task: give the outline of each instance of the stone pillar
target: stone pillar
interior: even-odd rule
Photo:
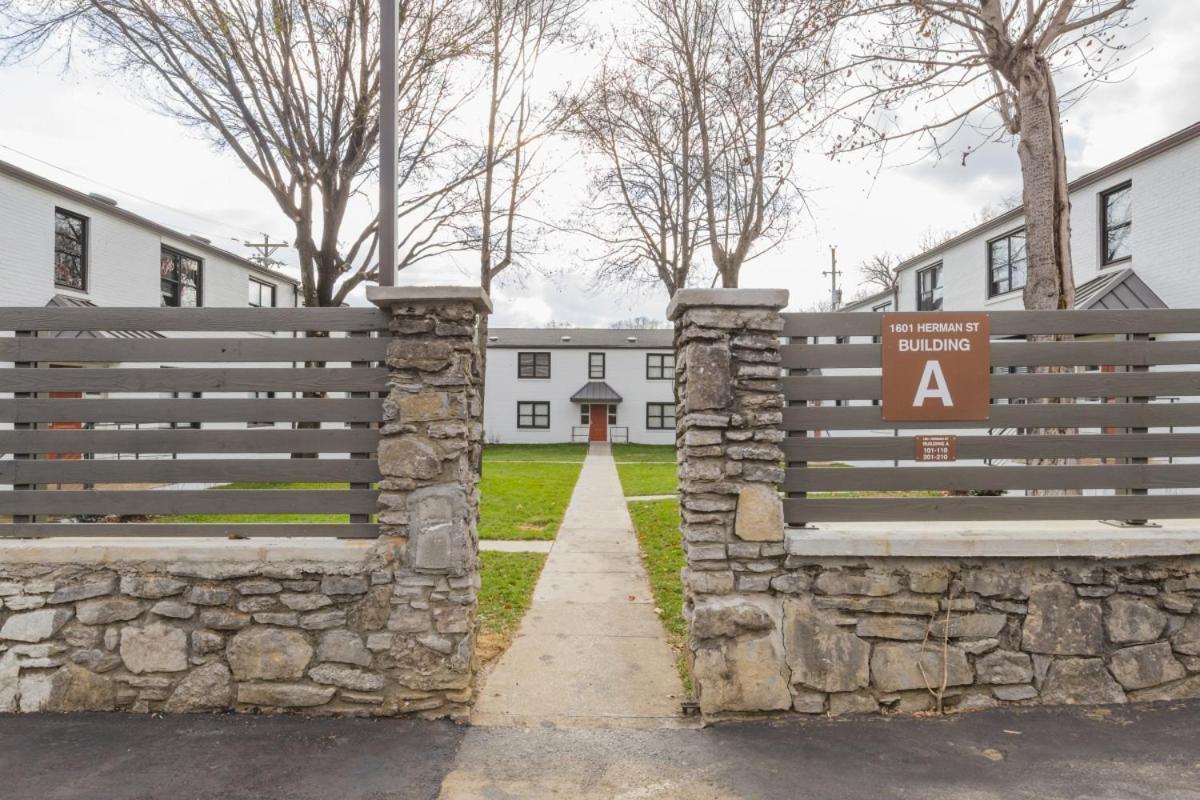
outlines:
[[[478,457],[482,442],[482,358],[474,335],[481,315],[491,312],[491,302],[483,289],[463,287],[371,287],[367,298],[392,314],[387,362],[390,374],[379,444],[381,535],[395,540],[404,555],[398,559],[388,630],[394,635],[389,649],[399,683],[408,690],[408,706],[400,711],[424,711],[439,715],[461,715],[470,699],[478,581]]]
[[[784,557],[782,504],[776,487],[783,480],[782,425],[779,337],[784,324],[780,313],[789,296],[785,290],[741,289],[689,289],[676,292],[667,311],[675,326],[678,455],[683,536],[687,565],[683,572],[693,674],[702,711],[707,715],[723,712],[781,710],[791,706],[781,631],[781,601],[770,584],[782,574]]]

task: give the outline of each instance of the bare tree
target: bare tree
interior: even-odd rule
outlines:
[[[642,46],[624,52],[625,64],[620,68],[604,67],[581,106],[576,129],[587,148],[594,154],[599,165],[593,172],[593,196],[587,211],[587,222],[578,229],[602,241],[605,250],[598,276],[600,281],[664,286],[669,295],[693,282],[696,255],[703,242],[702,209],[695,167],[696,120],[688,98],[656,50]]]
[[[609,325],[610,329],[622,329],[626,330],[637,329],[647,330],[664,329],[668,327],[668,323],[665,319],[642,316],[637,316],[630,319],[619,320]]]
[[[671,54],[682,86],[696,116],[698,170],[710,257],[724,287],[738,287],[740,271],[747,260],[781,241],[789,229],[790,213],[801,195],[793,179],[793,158],[807,129],[805,113],[826,84],[834,23],[841,17],[841,0],[818,2],[780,2],[776,0],[642,0],[648,15],[656,24],[656,44]]]
[[[974,128],[981,137],[964,151],[963,159],[988,140],[1016,138],[1023,180],[1028,269],[1024,298],[1027,309],[1071,308],[1074,288],[1070,243],[1070,207],[1060,112],[1118,65],[1125,49],[1118,36],[1127,25],[1130,0],[856,0],[855,12],[859,18],[859,51],[846,68],[852,80],[833,110],[852,118],[852,129],[837,140],[835,151],[885,146],[894,141],[914,137],[938,153],[964,128]],[[904,117],[908,107],[916,108],[922,119],[915,122]],[[1072,83],[1065,91],[1056,86],[1057,77]]]
[[[860,264],[858,270],[861,277],[861,283],[878,291],[895,291],[899,282],[899,276],[895,269],[899,260],[892,254],[887,251],[873,256]]]
[[[377,2],[369,0],[0,0],[0,10],[11,31],[2,38],[6,59],[24,58],[48,46],[90,45],[117,68],[148,81],[148,93],[162,110],[236,155],[244,167],[265,186],[294,227],[306,305],[340,305],[357,285],[376,276],[378,220],[370,219],[360,228],[347,230],[347,215],[355,201],[367,202],[361,188],[374,175],[379,139],[379,67]],[[474,8],[462,0],[399,0],[399,97],[398,134],[401,232],[399,268],[463,247],[460,237],[446,235],[458,212],[455,190],[478,174],[478,162],[447,174],[446,166],[459,143],[447,135],[447,122],[463,101],[452,67],[476,45],[482,26]]]
[[[559,132],[570,117],[570,102],[564,92],[537,92],[536,75],[539,62],[548,51],[572,41],[586,0],[483,0],[485,28],[487,98],[486,133],[482,146],[480,174],[474,183],[480,227],[479,235],[480,285],[489,292],[495,278],[512,265],[522,250],[522,228],[532,223],[524,208],[547,176],[546,165],[539,163],[539,144]]]

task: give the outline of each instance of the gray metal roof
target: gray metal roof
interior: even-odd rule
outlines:
[[[591,403],[622,403],[622,397],[604,381],[594,381],[587,383],[570,398],[572,402]]]
[[[1108,274],[1099,276],[1078,286],[1076,290],[1075,308],[1079,310],[1090,309],[1102,310],[1147,309],[1168,308],[1167,304],[1131,269],[1127,268]]]
[[[488,331],[488,348],[524,348],[647,349],[669,349],[673,347],[673,330],[668,328],[662,329],[612,329],[578,328],[539,329],[527,328],[493,328]]]

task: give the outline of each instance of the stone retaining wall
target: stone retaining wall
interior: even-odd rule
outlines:
[[[691,620],[703,703],[710,712],[787,710],[816,714],[936,709],[940,695],[945,708],[980,708],[1003,704],[1101,704],[1200,697],[1200,557],[1113,560],[1034,558],[1008,559],[820,558],[788,555],[784,569],[771,576],[772,591],[693,597]],[[705,668],[716,659],[736,669],[720,671]],[[735,558],[733,572],[749,571],[750,564]]]
[[[403,540],[325,545],[314,548],[311,559],[295,553],[279,559],[255,543],[162,544],[161,550],[182,560],[172,562],[150,557],[148,542],[130,557],[101,543],[77,543],[68,553],[59,540],[46,543],[8,542],[0,552],[0,711],[301,711],[320,714],[389,715],[418,712],[454,715],[469,701],[469,671],[463,668],[452,681],[445,680],[442,648],[429,648],[427,657],[415,648],[409,630],[409,602],[405,586],[396,580],[404,551]],[[436,637],[457,636],[469,621],[463,604],[460,613],[438,613],[431,626]],[[444,576],[432,580],[431,591],[450,599],[458,592]]]
[[[787,293],[779,290],[682,290],[673,299],[668,313],[675,323],[677,362],[677,424],[682,532],[687,564],[683,572],[691,665],[704,715],[793,710],[805,713],[912,711],[941,707],[976,708],[998,704],[1115,703],[1200,696],[1200,540],[1186,530],[1156,537],[1153,531],[1074,531],[1074,537],[1013,528],[992,537],[951,529],[943,542],[922,530],[892,528],[860,539],[834,526],[785,532],[777,485],[783,476],[779,338]],[[1026,535],[1030,546],[1004,546]]]

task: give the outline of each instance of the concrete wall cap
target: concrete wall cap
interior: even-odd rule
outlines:
[[[789,529],[784,532],[787,555],[806,557],[904,557],[1071,558],[1122,559],[1148,557],[1172,557],[1200,555],[1200,527],[1193,523],[1172,528],[1133,530],[1098,524],[1081,523],[1072,529],[1055,526],[1047,530],[1029,530],[1030,523],[1019,523],[1026,531],[1017,530],[1017,524],[1000,524],[965,528],[956,532],[933,531],[924,533],[913,531],[898,532],[894,525],[872,530],[864,526],[823,526],[813,529]]]
[[[239,540],[211,538],[105,537],[63,537],[59,538],[19,540],[0,540],[0,562],[10,566],[17,564],[58,564],[101,565],[124,562],[190,563],[310,563],[327,567],[363,563],[377,552],[377,539],[275,538],[268,537]]]
[[[408,303],[436,303],[469,302],[482,313],[492,313],[493,305],[488,294],[481,287],[459,286],[367,286],[366,297],[372,303],[383,308]]]
[[[789,292],[785,289],[748,289],[740,288],[696,289],[680,289],[673,295],[666,312],[667,318],[673,320],[686,309],[696,307],[762,307],[782,310],[788,304]]]

